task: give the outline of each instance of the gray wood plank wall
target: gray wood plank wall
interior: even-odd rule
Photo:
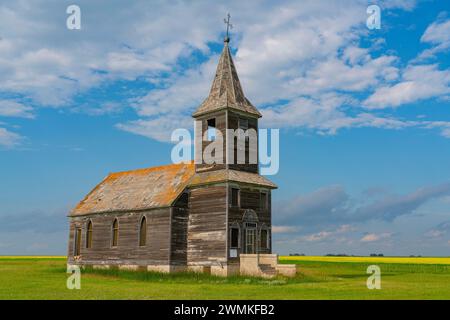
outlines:
[[[95,264],[101,262],[108,264],[113,264],[128,263],[131,261],[136,264],[160,264],[167,265],[169,261],[170,235],[170,208],[162,208],[153,210],[138,212],[97,214],[81,217],[74,217],[70,219],[70,226],[68,252],[69,262],[73,261],[75,228],[78,227],[82,229],[81,250],[82,262],[86,264]],[[144,214],[147,220],[147,237],[145,246],[139,246],[139,227],[141,219]],[[119,234],[117,247],[112,247],[112,225],[115,218],[119,221]],[[86,236],[87,224],[90,219],[93,225],[92,240],[92,248],[86,248]]]
[[[244,150],[238,150],[238,146],[236,142],[234,144],[234,164],[229,164],[229,169],[236,170],[246,171],[247,172],[258,173],[258,164],[249,164],[249,155],[250,149],[252,152],[256,152],[257,158],[258,160],[258,144],[250,146],[248,140],[245,145],[245,164],[237,164],[237,156],[238,152],[242,152]],[[248,129],[255,129],[258,133],[258,120],[254,118],[250,117],[246,117],[232,112],[228,112],[228,128],[235,130],[239,128],[239,118],[248,119]]]
[[[190,194],[189,212],[187,258],[188,264],[201,264],[208,265],[222,261],[226,261],[226,191],[226,185],[215,185],[213,186],[207,186],[191,189]]]

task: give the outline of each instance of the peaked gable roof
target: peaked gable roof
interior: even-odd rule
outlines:
[[[113,173],[110,174],[99,184],[70,212],[69,216],[78,216],[95,213],[139,210],[171,206],[174,202],[187,186],[190,179],[195,174],[195,167],[193,162],[185,164],[174,164],[144,169]]]
[[[224,46],[216,71],[209,95],[200,106],[193,114],[193,117],[195,117],[214,111],[226,108],[230,108],[239,111],[251,114],[257,117],[261,117],[260,113],[245,96],[237,74],[237,72],[228,46],[229,40],[227,37],[224,42]]]
[[[201,173],[195,173],[195,167],[194,162],[190,162],[121,172],[111,173],[101,182],[70,212],[69,216],[73,217],[99,213],[106,213],[110,212],[144,210],[171,206],[179,196],[187,187],[226,182],[229,181],[260,186],[272,189],[278,188],[275,184],[266,178],[255,173],[225,169]]]

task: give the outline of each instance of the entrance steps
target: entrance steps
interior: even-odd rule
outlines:
[[[272,278],[278,275],[283,275],[289,277],[294,277],[296,273],[296,264],[278,264],[278,255],[274,254],[240,254],[240,274],[243,275],[258,276],[266,278]]]
[[[277,274],[277,269],[268,264],[260,264],[259,267],[262,273],[267,276],[270,277],[275,277]]]

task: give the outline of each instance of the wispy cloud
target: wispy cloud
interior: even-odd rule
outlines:
[[[391,238],[392,234],[393,233],[382,233],[378,234],[374,233],[368,233],[362,237],[360,241],[363,242],[374,242]]]
[[[416,65],[408,66],[403,72],[401,81],[391,86],[383,86],[379,88],[364,102],[364,106],[370,109],[382,109],[392,107],[398,107],[410,103],[433,97],[439,97],[450,93],[450,70],[439,70],[437,64],[431,65]]]
[[[437,225],[425,233],[425,236],[431,238],[440,238],[449,234],[450,234],[450,221],[445,221]]]
[[[30,118],[34,118],[33,109],[33,108],[22,103],[12,100],[0,99],[0,117],[11,117]]]
[[[143,119],[132,121],[125,123],[117,124],[116,127],[122,130],[150,138],[159,141],[163,142],[167,142],[171,141],[171,135],[173,130],[179,128],[188,128],[192,125],[192,120],[186,116],[170,114],[163,117],[155,117],[148,119]]]
[[[351,224],[352,223],[375,220],[382,221],[392,221],[401,216],[409,215],[413,213],[421,206],[431,200],[450,195],[450,182],[438,185],[424,187],[403,195],[386,194],[382,194],[377,197],[360,199],[352,197],[348,194],[342,186],[331,186],[322,188],[308,194],[299,195],[282,204],[278,203],[275,204],[276,209],[279,213],[276,218],[278,225],[289,222],[293,225],[306,225],[310,226],[319,225]]]
[[[272,227],[272,233],[276,234],[291,233],[297,232],[300,228],[295,226],[283,226],[275,225],[273,226]]]
[[[10,131],[5,128],[0,128],[0,146],[6,147],[9,148],[13,147],[19,144],[22,139],[22,137],[18,134]]]
[[[418,58],[420,60],[434,57],[438,53],[450,49],[450,19],[446,19],[445,14],[442,14],[440,18],[429,26],[425,31],[421,38],[421,42],[431,44],[432,47],[423,51]]]
[[[354,226],[349,224],[344,224],[346,225],[341,225],[334,228],[330,228],[325,230],[321,230],[317,232],[300,235],[293,236],[286,241],[297,243],[305,243],[312,242],[316,243],[321,242],[338,242],[342,243],[347,242],[347,243],[351,242],[351,235],[355,233],[358,229]]]

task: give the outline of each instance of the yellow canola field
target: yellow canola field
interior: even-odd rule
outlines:
[[[307,261],[330,262],[341,262],[364,263],[388,263],[419,264],[437,264],[450,265],[450,257],[344,257],[322,256],[280,256],[279,258],[283,260],[292,261]]]

